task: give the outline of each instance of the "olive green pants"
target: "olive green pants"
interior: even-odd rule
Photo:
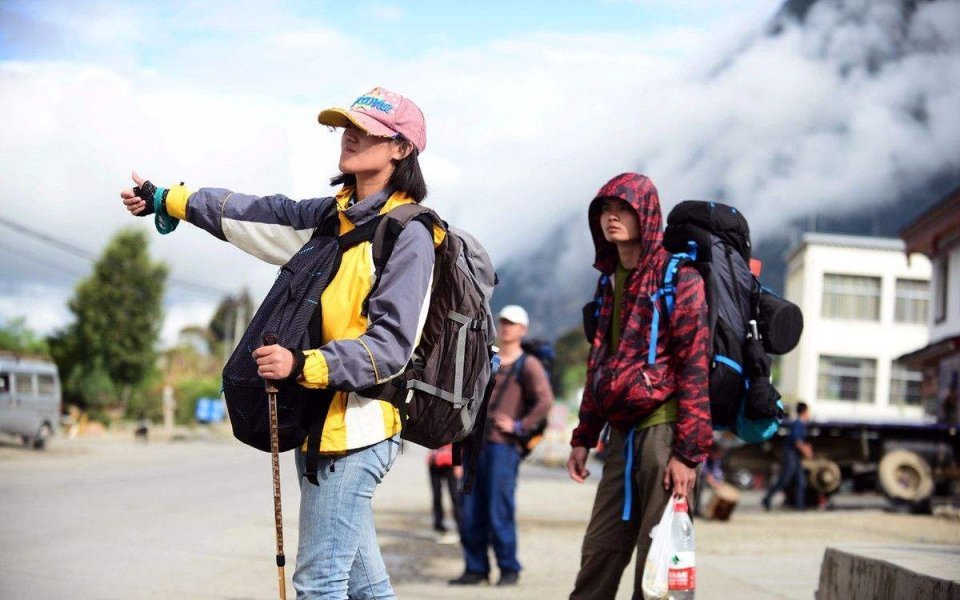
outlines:
[[[642,600],[641,583],[645,559],[651,543],[650,531],[659,521],[671,495],[662,485],[674,438],[674,423],[665,423],[634,433],[634,445],[631,518],[628,522],[622,520],[625,499],[624,478],[626,467],[624,447],[628,434],[612,427],[609,442],[609,452],[597,491],[592,513],[583,542],[580,568],[570,600],[614,600],[624,570],[629,563],[635,547],[637,552],[633,599]]]

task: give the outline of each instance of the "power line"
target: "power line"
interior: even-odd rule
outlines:
[[[71,268],[65,266],[61,264],[43,259],[24,252],[22,248],[16,248],[10,245],[0,242],[0,250],[5,250],[10,252],[16,256],[34,263],[70,276],[80,277],[84,275]]]
[[[50,235],[7,218],[0,216],[0,224],[16,232],[41,242],[46,245],[82,258],[94,263],[98,258],[97,254],[74,244],[62,241]],[[221,297],[229,294],[229,292],[200,283],[172,276],[167,279],[171,285]],[[50,268],[58,268],[49,263],[36,258],[25,255],[23,256]],[[20,249],[16,250],[6,247],[6,249],[21,254]]]
[[[96,255],[89,251],[79,247],[62,241],[51,236],[0,216],[0,225],[3,225],[20,233],[38,240],[48,245],[73,254],[79,255],[90,260],[96,260]]]

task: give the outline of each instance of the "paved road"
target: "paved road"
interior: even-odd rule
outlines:
[[[269,456],[220,438],[139,445],[126,437],[91,440],[56,440],[48,453],[34,453],[0,441],[0,598],[60,599],[181,598],[236,600],[276,598]],[[437,544],[431,535],[424,451],[409,445],[376,497],[379,536],[399,597],[416,599],[477,598],[562,599],[569,591],[579,559],[579,546],[595,488],[568,482],[560,472],[524,464],[519,492],[520,552],[525,568],[520,586],[506,594],[498,588],[450,589],[444,582],[462,569],[458,546]],[[875,508],[802,514],[759,512],[756,497],[747,497],[729,524],[698,522],[698,598],[812,598],[823,552],[829,544],[911,542],[960,544],[960,524],[930,517],[887,514]],[[291,456],[282,459],[286,550],[292,566],[296,543],[298,493]],[[618,598],[630,598],[629,585],[624,585]]]

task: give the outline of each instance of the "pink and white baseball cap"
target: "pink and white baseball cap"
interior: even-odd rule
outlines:
[[[426,141],[425,120],[421,111],[411,100],[379,87],[377,87],[356,99],[349,109],[333,108],[322,111],[317,120],[322,124],[334,127],[346,127],[352,125],[371,135],[392,138],[401,135],[412,143],[421,154],[425,149]]]

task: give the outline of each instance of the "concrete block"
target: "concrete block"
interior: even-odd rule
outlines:
[[[903,600],[960,600],[960,546],[913,544],[897,545],[848,545],[826,549],[822,564],[819,585],[815,595],[816,600]]]

